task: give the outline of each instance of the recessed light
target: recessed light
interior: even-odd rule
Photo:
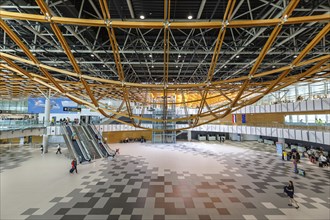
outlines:
[[[190,20],[193,18],[192,15],[189,15],[188,18]]]
[[[179,54],[178,57],[179,58],[182,56]]]
[[[239,58],[241,56],[237,55],[236,58]]]
[[[145,16],[144,15],[140,15],[140,19],[145,19]]]
[[[152,57],[152,54],[149,54],[149,57]]]
[[[94,57],[94,54],[89,55],[92,57]]]
[[[178,65],[176,65],[176,68],[178,68]]]
[[[152,65],[151,68],[154,68],[154,65]]]
[[[227,68],[226,64],[224,67],[225,68]]]

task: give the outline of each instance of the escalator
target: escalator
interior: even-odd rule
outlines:
[[[89,154],[92,158],[96,158],[96,159],[101,157],[102,156],[103,156],[101,152],[96,147],[90,137],[89,138],[87,134],[85,131],[82,126],[73,126],[73,129],[78,136],[79,139],[82,144],[83,145],[85,146]]]
[[[70,156],[70,158],[74,158],[78,161],[80,161],[79,157],[73,149],[74,148],[71,140],[69,136],[65,127],[64,126],[60,127],[62,128],[63,137],[66,145],[68,149]]]
[[[96,128],[94,130],[93,127],[91,125],[87,125],[86,128],[86,130],[88,130],[90,134],[98,144],[98,146],[102,153],[105,157],[107,156],[114,155],[115,153],[115,151],[110,148],[107,144],[105,144],[103,139],[100,133],[95,132]]]
[[[79,144],[79,140],[72,140],[72,138],[71,138],[73,133],[71,128],[69,127],[71,126],[66,126],[65,129],[67,134],[67,138],[69,142],[70,141],[76,156],[77,157],[79,162],[81,163],[86,161],[90,161],[91,160],[90,156],[86,154],[85,149],[82,148]]]

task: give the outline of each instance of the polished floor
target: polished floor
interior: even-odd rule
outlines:
[[[226,143],[212,142],[180,142],[173,144],[130,143],[126,144],[115,144],[112,148],[120,148],[120,155],[111,160],[105,159],[100,159],[88,164],[78,165],[78,174],[69,174],[70,160],[65,154],[55,155],[56,148],[51,148],[49,154],[41,155],[38,149],[15,149],[1,152],[1,214],[0,219],[102,219],[119,220],[130,219],[134,220],[143,219],[245,219],[249,220],[256,219],[293,219],[298,220],[302,219],[325,220],[330,218],[330,168],[320,168],[303,159],[299,167],[306,170],[306,177],[294,174],[291,162],[283,161],[275,153],[275,147],[255,142],[233,142],[227,141]],[[295,185],[296,199],[301,207],[297,209],[288,206],[288,200],[283,192],[283,187],[291,179]]]

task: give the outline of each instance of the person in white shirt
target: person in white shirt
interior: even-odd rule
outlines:
[[[58,143],[56,155],[57,154],[59,153],[62,154],[61,151],[60,143],[59,145]]]
[[[322,153],[319,158],[319,163],[323,165],[321,166],[326,166],[327,164],[327,159]]]

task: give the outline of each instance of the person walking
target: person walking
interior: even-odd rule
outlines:
[[[294,186],[292,181],[290,179],[289,184],[289,185],[284,187],[284,192],[288,195],[289,199],[289,202],[288,206],[294,206],[297,210],[299,207],[299,205],[298,205],[296,200],[294,198]]]
[[[73,159],[71,163],[72,169],[71,167],[70,173],[73,173],[74,170],[77,174],[78,173],[77,168],[77,163],[76,159]]]
[[[60,143],[59,145],[58,143],[56,155],[57,154],[59,153],[62,154],[61,151]]]
[[[297,163],[297,158],[294,158],[293,161],[294,169],[294,173],[298,173],[298,169],[297,165],[298,161]]]

